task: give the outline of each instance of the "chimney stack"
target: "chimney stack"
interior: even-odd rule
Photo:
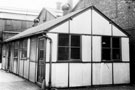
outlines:
[[[56,2],[56,8],[57,10],[61,10],[61,4],[63,3],[59,2]]]

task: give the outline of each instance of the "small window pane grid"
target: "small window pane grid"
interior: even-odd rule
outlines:
[[[44,58],[44,54],[45,54],[44,50],[45,46],[44,47],[45,43],[44,39],[40,39],[39,42],[39,54],[38,58],[39,56],[39,60],[43,60]]]
[[[121,48],[120,37],[115,37],[103,36],[102,39],[102,61],[121,61]]]
[[[27,40],[22,40],[20,43],[20,51],[21,57],[22,59],[26,59],[27,57]]]
[[[81,59],[80,54],[80,36],[79,35],[75,35],[63,34],[59,34],[58,43],[58,61],[80,61],[80,57]]]

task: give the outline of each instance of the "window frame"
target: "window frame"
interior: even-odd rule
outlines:
[[[38,41],[38,60],[44,60],[46,57],[46,50],[45,52],[46,48],[46,39],[44,38],[40,38],[39,36]],[[43,57],[41,59],[40,55],[41,55],[40,51],[43,51]],[[39,42],[43,41],[42,45],[43,43],[43,47],[42,48],[40,47],[41,43]]]
[[[28,41],[28,39],[24,39],[19,42],[19,47],[21,60],[27,60],[27,56],[28,58],[27,53],[28,53],[27,49],[28,45],[27,47]],[[26,52],[26,57],[25,55],[24,57],[25,54],[22,53]],[[26,43],[26,48],[24,44]]]
[[[122,52],[121,49],[122,51],[121,47],[122,49],[121,42],[121,37],[115,36],[102,36],[101,39],[101,61],[104,62],[122,62]],[[110,39],[110,48],[107,49],[110,49],[110,60],[104,60],[103,57],[103,50],[108,48],[104,47],[103,46],[103,37],[109,37]],[[119,48],[114,48],[113,45],[113,38],[118,38],[119,40]],[[120,55],[119,59],[114,59],[113,56],[113,50],[115,49],[119,50],[119,55]]]
[[[14,47],[13,51],[13,55],[14,59],[18,59],[19,53],[19,41],[18,43],[17,41],[13,43]],[[17,51],[17,56],[15,56],[15,51]],[[18,46],[15,45],[18,44]]]
[[[82,54],[81,53],[82,49],[82,45],[81,42],[82,44],[82,39],[81,35],[77,34],[70,34],[64,33],[60,33],[58,34],[58,38],[57,51],[57,61],[60,62],[82,62]],[[67,52],[68,56],[68,59],[64,59],[66,60],[62,59],[64,60],[59,59],[59,48],[62,47],[68,48],[68,54]],[[59,43],[60,39],[59,41],[60,37],[59,39],[60,35],[65,35],[63,34],[68,35],[69,39],[68,37],[69,40],[67,41],[69,42],[67,46],[59,46]],[[71,54],[71,49],[73,48],[79,48],[79,59],[72,59]],[[71,37],[73,36],[79,36],[79,44],[80,42],[79,46],[72,46],[71,43]]]

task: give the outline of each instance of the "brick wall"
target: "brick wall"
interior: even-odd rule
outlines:
[[[132,1],[129,3],[126,2],[130,0],[80,0],[80,2],[76,8],[73,10],[76,10],[82,8],[89,7],[87,6],[93,5],[97,8],[103,13],[107,16],[117,24],[122,27],[122,28],[127,30],[130,29],[135,29],[135,1]]]

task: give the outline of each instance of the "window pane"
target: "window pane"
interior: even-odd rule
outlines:
[[[20,49],[22,49],[23,45],[22,41],[20,41],[19,46]]]
[[[71,46],[80,46],[80,36],[78,36],[72,35],[71,38]]]
[[[58,60],[68,60],[69,58],[69,48],[67,47],[59,47],[58,53],[59,55],[58,56]]]
[[[15,42],[15,49],[18,49],[19,45],[18,42]]]
[[[42,60],[43,60],[44,56],[44,50],[40,50],[39,53],[39,59]]]
[[[30,60],[33,61],[38,60],[36,59],[37,49],[37,38],[31,38],[31,39],[30,43],[31,41],[30,46],[31,44],[30,49]]]
[[[15,49],[14,52],[14,57],[18,57],[18,49]]]
[[[114,37],[116,38],[112,38],[112,47],[115,48],[120,48],[120,38]]]
[[[59,46],[68,46],[69,44],[69,35],[67,34],[60,34],[59,37],[59,44],[58,42]]]
[[[27,48],[27,40],[24,40],[23,43],[23,48]]]
[[[39,47],[40,49],[44,49],[44,39],[40,40],[39,41]]]
[[[102,52],[102,60],[111,60],[111,56],[110,49],[103,49]]]
[[[102,46],[105,47],[110,47],[110,37],[105,36],[103,37],[102,38]]]
[[[27,50],[22,50],[22,58],[26,58],[27,56]]]
[[[120,59],[120,49],[113,49],[113,57],[111,58],[116,59]]]
[[[71,59],[80,59],[80,48],[71,48]]]

